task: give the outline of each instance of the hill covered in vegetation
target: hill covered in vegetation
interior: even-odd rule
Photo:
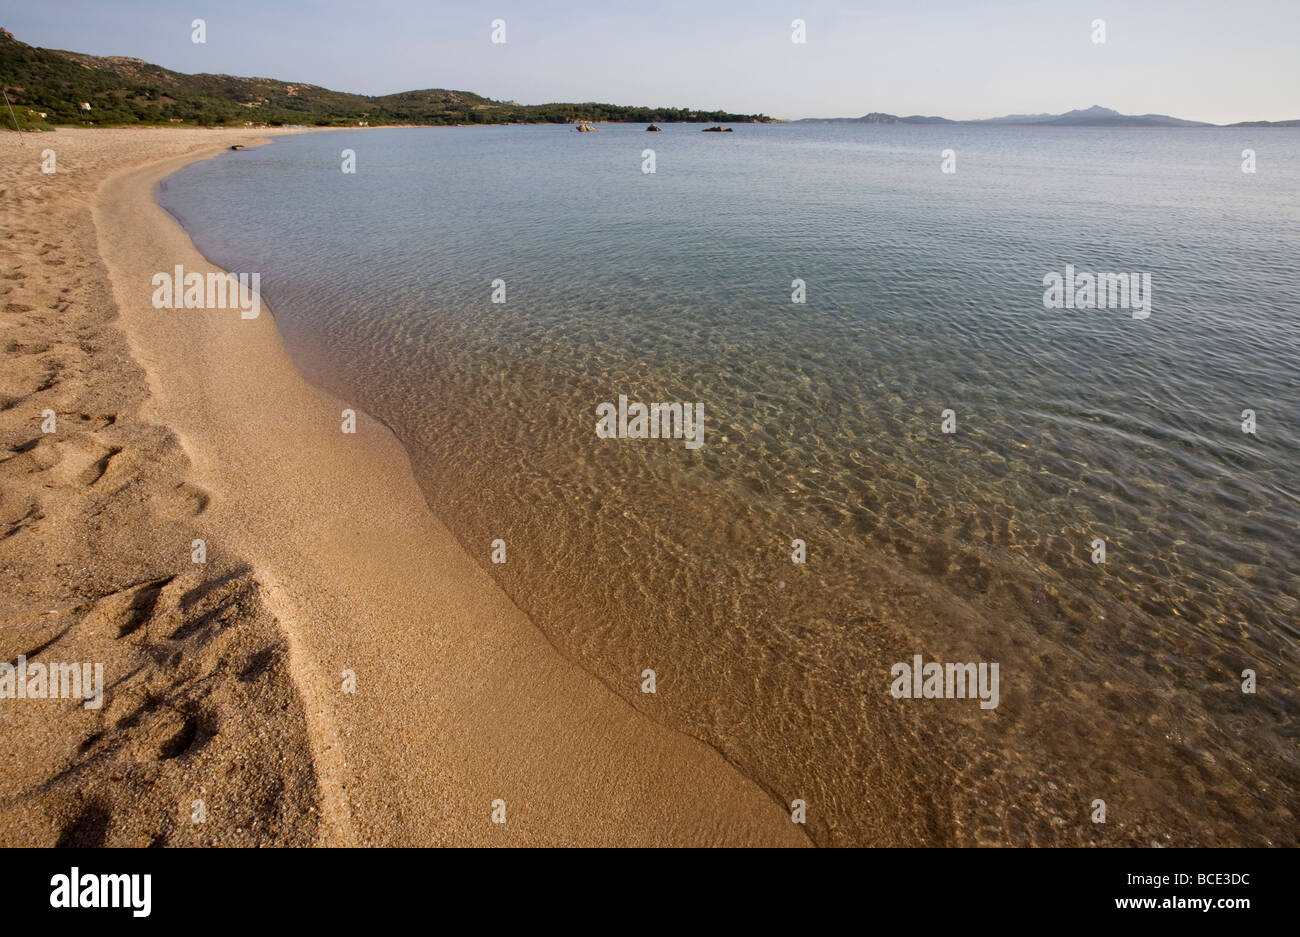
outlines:
[[[408,124],[427,125],[600,122],[719,122],[768,121],[767,116],[673,108],[629,107],[597,103],[565,103],[526,105],[492,100],[470,92],[430,89],[373,97],[329,90],[315,85],[268,79],[206,74],[188,75],[128,57],[101,57],[29,46],[0,28],[0,82],[14,110],[0,112],[3,123],[31,129],[55,124],[109,126],[177,123],[206,126],[254,124],[323,126]]]

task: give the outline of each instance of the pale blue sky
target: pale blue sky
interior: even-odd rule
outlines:
[[[552,0],[467,2],[427,0],[0,0],[0,24],[31,45],[142,58],[181,71],[265,76],[372,94],[431,87],[455,88],[524,103],[597,100],[621,104],[679,106],[767,113],[777,117],[856,116],[872,111],[966,118],[1057,111],[1100,104],[1133,114],[1154,112],[1221,123],[1240,120],[1300,118],[1300,0],[968,0],[829,2],[825,0],[642,0]],[[190,42],[190,21],[197,16],[207,21],[207,44]],[[507,43],[490,43],[490,22],[506,19]],[[790,42],[791,20],[807,21],[807,44]],[[1093,44],[1091,22],[1106,20],[1107,44]]]

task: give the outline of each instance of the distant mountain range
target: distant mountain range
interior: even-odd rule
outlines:
[[[766,122],[771,117],[677,108],[632,107],[598,103],[565,103],[529,105],[493,100],[470,92],[441,89],[417,90],[381,96],[368,96],[334,91],[308,83],[207,74],[184,74],[134,58],[97,56],[31,47],[0,28],[0,83],[12,106],[12,113],[0,103],[0,127],[35,129],[61,124],[104,126],[142,124],[358,126],[403,124],[430,125],[602,122]]]
[[[306,83],[223,75],[179,73],[135,58],[98,56],[28,46],[0,28],[0,82],[14,110],[0,112],[0,123],[32,129],[60,124],[108,126],[130,124],[266,125],[277,126],[292,124],[322,126],[406,124],[422,125],[602,122],[769,122],[771,117],[679,108],[632,107],[591,102],[526,105],[490,99],[470,92],[431,88],[374,97],[341,92]],[[1017,115],[970,121],[956,121],[941,117],[872,113],[856,118],[805,118],[806,123],[946,124],[1093,127],[1212,127],[1217,125],[1152,114],[1132,116],[1099,106],[1058,114]],[[1297,127],[1300,120],[1240,122],[1231,127]]]
[[[1300,127],[1300,119],[1274,122],[1266,121],[1241,122],[1228,125],[1218,125],[1155,114],[1137,115],[1124,115],[1112,109],[1094,105],[1090,108],[1074,110],[1061,114],[1014,115],[977,120],[957,121],[941,117],[913,115],[905,117],[873,112],[857,118],[807,118],[799,122],[820,123],[932,124],[1004,125],[1078,127]]]

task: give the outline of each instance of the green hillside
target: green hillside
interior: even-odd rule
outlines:
[[[256,124],[326,126],[404,124],[433,125],[527,123],[566,123],[581,121],[669,122],[674,121],[719,122],[767,121],[769,117],[673,108],[638,108],[596,103],[526,105],[496,101],[469,92],[431,89],[374,97],[339,92],[313,85],[268,79],[205,74],[188,75],[132,58],[95,56],[31,47],[0,28],[0,79],[21,127],[34,128],[43,124],[109,126],[176,123],[207,126]],[[10,128],[13,122],[7,109],[0,116]]]

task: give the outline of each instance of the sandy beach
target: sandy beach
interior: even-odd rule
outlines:
[[[182,264],[186,271],[216,272],[152,195],[157,183],[186,163],[266,139],[254,131],[121,129],[6,135],[0,142],[0,194],[4,207],[0,389],[0,582],[0,660],[103,662],[105,694],[98,710],[66,699],[0,701],[0,845],[808,845],[786,808],[706,744],[656,723],[557,650],[427,508],[401,444],[381,423],[303,381],[286,356],[269,306],[252,320],[235,310],[154,309],[152,277]],[[356,433],[341,431],[343,410],[356,410]],[[45,149],[56,154],[57,172],[41,172]],[[204,541],[205,562],[193,562],[195,540]],[[56,430],[44,432],[45,411],[55,412]]]

